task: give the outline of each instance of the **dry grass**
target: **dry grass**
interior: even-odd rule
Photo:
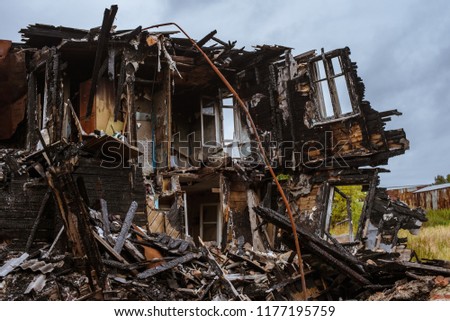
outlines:
[[[407,247],[415,251],[419,258],[447,260],[450,261],[450,209],[445,209],[443,210],[431,210],[427,212],[427,216],[428,220],[419,231],[419,235],[413,235],[407,231],[403,230],[399,231],[399,237],[408,237]],[[348,224],[343,224],[341,225],[332,227],[329,232],[335,236],[348,233]],[[356,226],[354,226],[356,232]]]
[[[411,235],[409,232],[407,233],[408,239],[407,247],[415,251],[419,258],[435,259],[446,260],[450,260],[450,226],[438,225],[439,226],[424,227],[420,230],[419,235]]]
[[[348,223],[347,223],[339,225],[330,227],[330,234],[336,236],[346,234],[348,234],[349,230]]]
[[[427,216],[428,220],[420,230],[419,235],[412,235],[408,233],[408,247],[414,250],[417,254],[419,258],[450,260],[450,209],[443,209],[441,210],[431,210],[427,212]]]

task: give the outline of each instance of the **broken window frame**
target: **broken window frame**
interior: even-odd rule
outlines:
[[[241,134],[242,128],[241,123],[240,114],[237,109],[236,102],[233,96],[227,93],[222,90],[219,90],[220,112],[221,136],[221,142],[224,150],[234,159],[241,159],[240,145],[241,147]],[[225,128],[226,124],[224,122],[224,110],[232,110],[232,117],[233,133],[231,141],[225,135]],[[232,104],[226,104],[225,101],[231,99]]]
[[[222,237],[222,216],[220,210],[220,203],[203,203],[201,204],[200,205],[200,227],[199,232],[200,238],[205,241],[204,238],[204,225],[211,225],[215,224],[216,226],[216,242],[219,243]],[[215,206],[217,210],[216,211],[216,221],[206,221],[205,223],[204,216],[204,208],[208,206]]]
[[[363,184],[343,184],[327,183],[324,187],[324,192],[326,195],[324,198],[325,202],[324,211],[323,213],[324,217],[322,223],[320,232],[320,236],[325,239],[329,239],[328,234],[334,237],[337,235],[332,235],[330,230],[332,225],[333,207],[335,201],[335,197],[336,193],[340,197],[345,200],[346,204],[347,218],[340,223],[344,223],[348,222],[348,234],[341,234],[344,235],[348,235],[349,239],[349,242],[353,242],[354,240],[358,238],[359,228],[361,224],[361,220],[357,225],[357,232],[354,231],[353,220],[355,214],[352,210],[351,206],[353,201],[350,194],[346,194],[339,188],[346,186],[360,186],[362,191],[363,189],[364,191]],[[367,192],[364,201],[364,205],[367,201],[369,196]],[[364,207],[361,210],[360,217],[363,217]]]
[[[343,119],[354,117],[360,114],[360,110],[357,96],[354,84],[355,82],[351,73],[352,69],[352,64],[349,55],[349,48],[338,49],[325,53],[322,47],[321,54],[311,58],[308,62],[308,67],[312,91],[312,99],[316,108],[316,112],[318,121],[314,121],[313,125],[327,123],[331,121],[339,121]],[[345,79],[347,99],[343,99],[343,97],[339,97],[344,91],[339,89],[335,81],[342,77]],[[349,101],[351,106],[351,111],[344,113],[341,103],[345,101]],[[334,71],[333,60],[337,58],[339,62],[340,72]],[[326,101],[328,98],[332,108],[332,115],[328,115]],[[323,84],[324,82],[330,96],[325,98]],[[322,64],[325,75],[320,75],[320,69],[316,64]]]
[[[221,141],[221,130],[219,105],[217,99],[205,96],[202,96],[200,100],[200,105],[201,127],[201,141],[203,147],[217,147]],[[214,117],[214,125],[215,141],[215,145],[212,145],[210,140],[206,140],[205,136],[205,121],[204,116],[209,117]],[[206,105],[212,103],[213,105],[213,115],[208,115],[204,113],[204,109]]]

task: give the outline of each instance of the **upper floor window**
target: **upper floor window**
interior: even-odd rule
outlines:
[[[220,123],[218,105],[216,99],[203,97],[201,100],[201,129],[202,145],[210,147],[216,147],[220,145]]]
[[[359,113],[357,98],[351,73],[352,69],[352,65],[348,55],[348,48],[343,49],[339,49],[326,53],[322,50],[321,54],[309,60],[309,69],[313,92],[313,96],[314,104],[317,108],[317,113],[316,122],[332,120],[354,115]]]

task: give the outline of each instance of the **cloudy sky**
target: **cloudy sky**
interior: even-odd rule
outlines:
[[[144,27],[159,23],[173,21],[178,23],[195,38],[199,39],[210,31],[216,29],[218,37],[224,40],[238,40],[238,46],[250,47],[259,44],[279,44],[294,48],[294,54],[323,47],[327,50],[348,46],[352,52],[352,60],[358,63],[358,71],[366,85],[366,98],[376,110],[398,109],[404,116],[394,118],[387,128],[404,128],[412,148],[404,155],[391,159],[388,168],[393,172],[382,175],[382,185],[386,186],[431,183],[436,175],[450,173],[450,163],[447,159],[450,154],[450,0],[431,1],[416,0],[400,1],[385,0],[375,1],[300,0],[294,1],[246,1],[242,0],[220,1],[177,1],[129,0],[125,1],[79,0],[75,1],[53,0],[0,0],[1,13],[0,26],[0,39],[20,40],[18,30],[30,24],[41,23],[88,29],[92,27],[101,25],[104,9],[114,3],[120,6],[115,22],[119,29],[133,28],[139,25]]]

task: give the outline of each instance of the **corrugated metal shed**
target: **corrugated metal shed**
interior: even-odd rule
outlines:
[[[416,202],[416,195],[412,193],[422,188],[428,186],[423,184],[421,185],[413,185],[397,186],[389,187],[387,188],[387,192],[389,196],[392,200],[400,200],[408,205],[408,206],[413,207],[417,207]]]
[[[414,192],[415,193],[420,193],[425,192],[432,191],[440,189],[445,189],[450,187],[450,183],[446,183],[446,184],[433,185],[425,187]]]
[[[445,183],[447,184],[432,185],[418,190],[414,192],[416,202],[416,206],[419,206],[426,209],[431,209],[435,210],[440,209],[446,209],[450,208],[450,183]]]

